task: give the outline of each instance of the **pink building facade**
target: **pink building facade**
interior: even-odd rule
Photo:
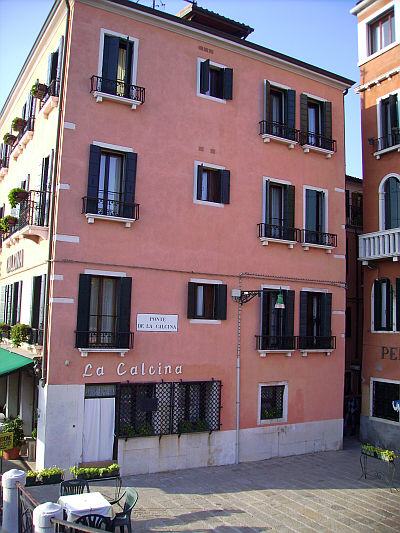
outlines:
[[[48,219],[39,225],[48,232],[36,238],[14,238],[23,228],[3,235],[2,262],[22,249],[26,263],[0,282],[31,284],[33,269],[44,263],[43,329],[42,370],[38,401],[37,464],[69,466],[96,461],[117,460],[125,474],[224,464],[340,448],[342,443],[346,264],[343,96],[352,81],[245,41],[251,28],[193,6],[176,17],[122,1],[86,1],[74,1],[68,14],[60,1],[46,24],[51,29],[57,16],[68,18],[60,67],[60,93],[47,120],[38,116],[30,145],[39,153],[44,137],[50,144],[48,203]],[[4,197],[23,157],[29,166],[28,146],[15,161],[18,139],[12,148],[8,170],[0,186]],[[1,133],[6,132],[15,113],[12,93],[0,120]],[[45,81],[29,59],[25,68],[34,80]],[[50,128],[39,137],[36,127]]]

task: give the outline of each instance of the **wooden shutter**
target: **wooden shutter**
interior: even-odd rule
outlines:
[[[270,121],[271,119],[271,106],[270,93],[271,85],[269,81],[265,79],[264,84],[264,120]]]
[[[6,286],[1,286],[0,289],[0,322],[2,322],[6,323],[6,314],[5,312],[6,308],[5,304],[6,296],[5,294],[6,290]]]
[[[197,195],[197,199],[200,200],[202,199],[202,183],[203,177],[204,165],[200,164],[202,165],[198,165],[197,170],[197,180],[196,187]]]
[[[296,91],[291,89],[286,91],[286,123],[289,128],[295,128],[295,119],[296,97]],[[294,140],[294,136],[289,133],[290,138]]]
[[[321,311],[320,332],[320,336],[325,337],[331,337],[331,326],[332,304],[332,293],[321,293]]]
[[[380,331],[382,328],[382,317],[381,310],[382,312],[381,284],[381,280],[375,280],[374,285],[374,314],[373,318],[374,326],[374,331]]]
[[[400,211],[399,207],[400,197],[400,184],[396,177],[391,177],[386,180],[384,191],[385,191],[385,229],[390,229],[398,227],[400,223]]]
[[[332,139],[332,103],[330,102],[324,102],[322,108],[322,135],[328,139]]]
[[[386,330],[388,331],[392,331],[393,329],[393,290],[392,285],[389,279],[387,279],[386,286],[386,301],[387,307],[386,311],[387,319],[387,325]]]
[[[292,337],[294,334],[294,309],[295,291],[291,290],[282,290],[285,305],[284,314],[283,335],[287,337]]]
[[[221,203],[225,204],[229,204],[230,202],[230,171],[228,170],[221,170],[220,172],[221,186]]]
[[[123,216],[126,218],[134,218],[134,212],[135,192],[136,183],[137,161],[137,153],[127,153],[125,157],[126,157],[125,185],[123,199],[124,197]]]
[[[400,278],[396,278],[396,330],[400,332]],[[1,316],[0,314],[0,318],[1,320]]]
[[[399,126],[398,111],[397,109],[398,105],[398,98],[397,94],[394,94],[389,96],[390,121],[391,123],[392,131],[386,132],[389,134],[393,134],[393,128],[395,128]]]
[[[270,308],[270,291],[267,289],[263,289],[261,297],[261,336],[269,336]],[[263,348],[266,344],[266,341],[263,338],[261,345]]]
[[[264,220],[265,224],[269,224],[270,222],[270,214],[269,212],[270,208],[269,201],[270,185],[270,181],[266,179],[265,184],[265,189],[264,208]]]
[[[48,57],[48,62],[47,79],[46,83],[48,87],[49,86],[52,80],[51,75],[52,77],[52,71],[53,59],[54,53],[50,53]]]
[[[326,200],[326,195],[323,191],[318,191],[317,190],[316,195],[319,201],[318,202],[318,224],[317,231],[321,232],[325,232],[326,230],[325,224]]]
[[[191,319],[195,318],[196,314],[196,288],[197,284],[193,282],[188,282],[188,298],[187,315],[187,319]]]
[[[306,291],[301,291],[300,294],[300,318],[299,331],[300,337],[306,337],[307,335],[307,321],[308,299],[308,294],[310,294]]]
[[[317,231],[316,224],[317,199],[317,191],[310,189],[306,189],[306,203],[305,210],[306,208],[305,225],[305,229],[313,231]]]
[[[103,57],[102,72],[102,91],[111,94],[116,94],[117,84],[116,85],[120,41],[119,37],[105,35],[104,38]]]
[[[132,72],[132,66],[134,50],[134,42],[127,40],[126,57],[126,61],[125,76],[124,80],[125,84],[124,96],[130,98],[128,97],[132,97],[130,91],[130,86],[132,82],[131,76]]]
[[[287,185],[284,189],[284,226],[287,228],[294,228],[295,224],[295,187],[291,185]]]
[[[79,279],[78,308],[77,309],[76,346],[82,348],[88,347],[89,339],[88,331],[89,329],[90,297],[91,293],[91,280],[92,276],[88,274],[80,274]]]
[[[120,280],[119,301],[118,324],[118,348],[130,348],[130,329],[131,307],[132,277],[122,277]]]
[[[226,320],[227,310],[227,285],[223,284],[216,284],[215,287],[215,310],[214,315],[215,319],[220,320]]]
[[[98,200],[99,179],[100,171],[101,149],[98,145],[90,145],[89,164],[88,174],[87,197],[86,212],[96,214],[98,209]]]
[[[227,100],[232,100],[233,96],[233,69],[229,68],[225,68],[224,70],[223,68],[223,98]]]
[[[63,60],[64,38],[62,35],[59,42],[58,50],[58,54],[56,72],[56,81],[53,93],[54,96],[58,96],[59,94],[60,81],[62,77],[63,64]]]
[[[209,90],[209,79],[210,61],[206,60],[200,63],[200,91],[202,94],[206,94]]]
[[[300,128],[301,132],[307,132],[308,130],[308,96],[302,93],[300,96]]]
[[[31,321],[31,325],[33,329],[38,329],[39,325],[39,320],[40,298],[41,290],[42,276],[34,276],[33,279],[32,302]]]

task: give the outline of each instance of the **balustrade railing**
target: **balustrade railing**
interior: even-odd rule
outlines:
[[[42,100],[40,102],[40,107],[41,109],[51,96],[59,97],[60,85],[60,80],[58,79],[53,79],[48,86],[46,93]]]
[[[400,256],[400,228],[394,228],[396,229],[382,230],[377,232],[365,234],[359,236],[359,260],[368,260],[390,258]]]
[[[337,235],[335,234],[321,232],[305,229],[301,229],[301,240],[303,244],[308,244],[312,245],[312,244],[320,246],[335,247],[337,246]]]

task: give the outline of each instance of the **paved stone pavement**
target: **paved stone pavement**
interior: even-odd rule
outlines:
[[[128,477],[123,479],[123,485],[136,487],[139,493],[139,501],[133,513],[133,531],[138,532],[186,531],[195,532],[243,533],[272,531],[281,532],[371,532],[400,532],[400,490],[391,492],[383,482],[377,479],[360,480],[359,443],[352,442],[345,450],[274,459],[237,465],[203,468]],[[37,499],[41,501],[57,500],[58,486],[31,489]],[[101,483],[97,490],[108,493],[112,490]],[[381,461],[371,460],[371,466],[385,466]]]

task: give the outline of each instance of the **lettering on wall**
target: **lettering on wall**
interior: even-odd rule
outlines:
[[[382,346],[381,349],[381,359],[398,360],[400,361],[400,347],[390,347]]]
[[[7,258],[6,268],[6,272],[9,273],[23,267],[24,257],[24,250],[22,249]]]
[[[178,332],[178,315],[145,314],[137,314],[137,322],[136,327],[137,331],[158,332]]]
[[[115,370],[116,376],[144,376],[148,375],[153,376],[182,375],[183,371],[183,365],[181,364],[174,365],[161,363],[161,362],[151,365],[147,365],[143,362],[137,365],[128,367],[126,363],[122,362],[116,366]],[[105,376],[104,366],[95,366],[91,363],[87,363],[85,367],[82,376],[84,377],[101,376]]]

